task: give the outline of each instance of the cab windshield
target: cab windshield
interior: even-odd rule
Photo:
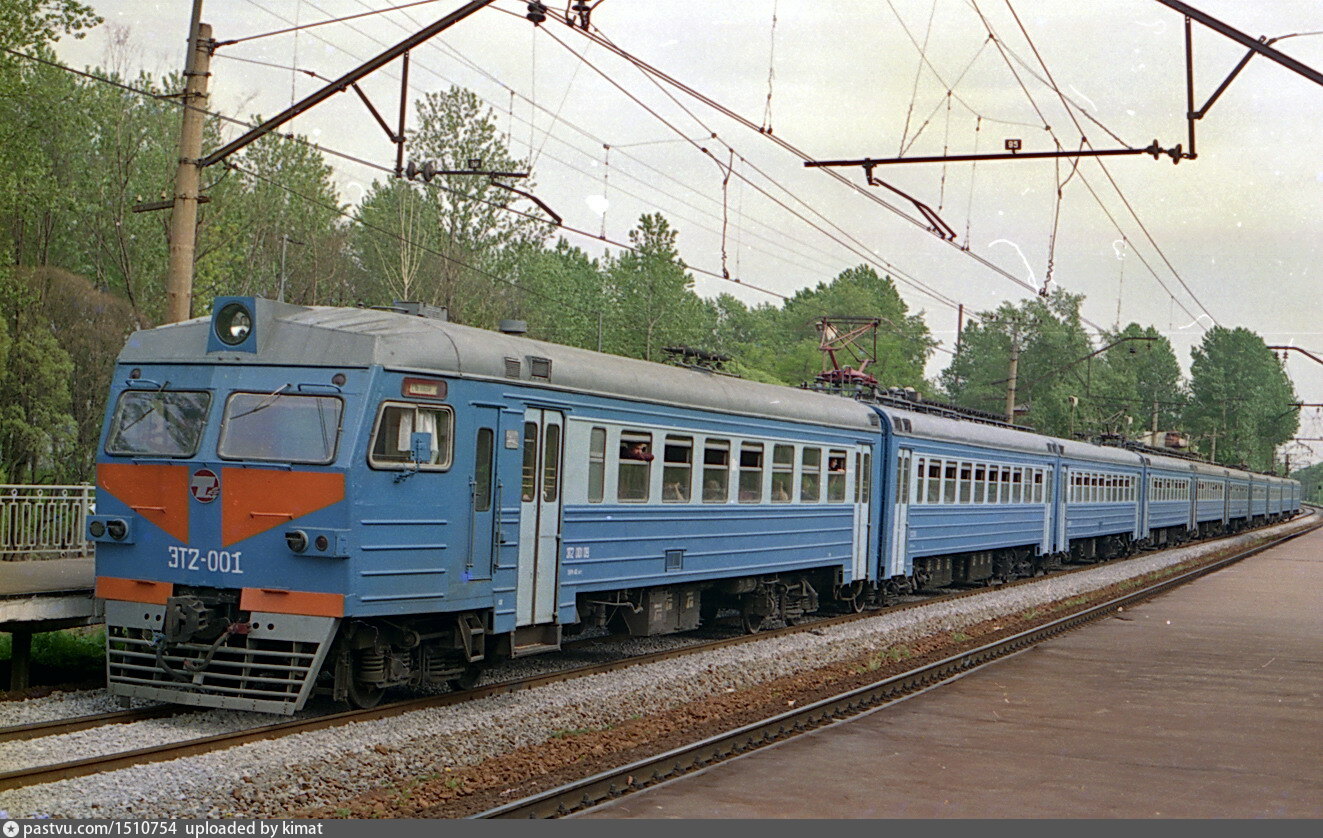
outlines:
[[[218,453],[222,458],[295,463],[326,464],[334,460],[339,436],[342,402],[338,397],[315,395],[292,395],[277,391],[271,394],[251,393],[234,393],[227,402]]]
[[[131,456],[188,457],[196,454],[205,424],[211,396],[208,392],[152,391],[132,390],[123,392],[118,400],[105,447],[108,454]]]

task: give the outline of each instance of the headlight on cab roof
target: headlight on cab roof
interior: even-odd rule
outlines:
[[[214,325],[216,336],[220,341],[228,346],[235,346],[244,342],[251,333],[253,320],[251,310],[242,302],[230,302],[221,307],[214,319]]]

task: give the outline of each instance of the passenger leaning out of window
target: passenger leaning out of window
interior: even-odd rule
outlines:
[[[647,443],[640,441],[634,441],[626,444],[625,450],[620,455],[622,459],[650,462],[654,459],[654,455],[648,451]]]

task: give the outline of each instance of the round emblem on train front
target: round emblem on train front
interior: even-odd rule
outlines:
[[[203,468],[193,472],[190,484],[190,490],[194,499],[202,503],[210,503],[220,496],[220,481],[218,475],[210,469]]]

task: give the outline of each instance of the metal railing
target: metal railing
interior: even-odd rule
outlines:
[[[66,485],[34,485],[0,484],[0,561],[34,560],[81,557],[93,555],[93,544],[86,539],[86,517],[93,509],[96,488],[90,484]]]

